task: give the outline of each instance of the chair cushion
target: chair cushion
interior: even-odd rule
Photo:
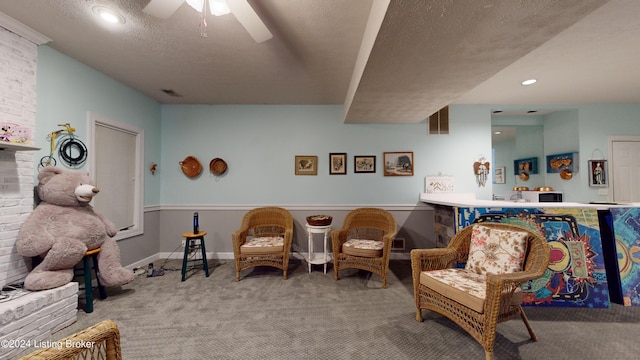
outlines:
[[[522,270],[524,259],[526,252],[528,233],[520,231],[514,230],[493,229],[482,225],[473,225],[468,260],[464,269],[481,274],[503,274],[510,273]]]
[[[361,239],[350,239],[343,244],[342,249],[342,253],[353,256],[370,257],[381,257],[383,252],[383,242],[381,241]]]
[[[245,244],[241,245],[240,250],[241,254],[261,254],[282,253],[284,249],[284,238],[280,237],[256,237],[247,241]]]
[[[426,271],[421,272],[420,277],[420,283],[442,295],[455,301],[479,313],[484,313],[484,303],[486,295],[486,275],[476,273],[465,269],[453,268],[440,270]],[[512,305],[520,305],[523,300],[523,292],[518,288],[514,293],[512,300]]]

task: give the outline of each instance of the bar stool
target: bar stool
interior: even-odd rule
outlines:
[[[97,259],[98,253],[102,250],[98,248],[86,252],[82,260],[82,268],[74,267],[74,275],[78,277],[83,277],[85,284],[80,286],[80,290],[84,290],[84,296],[79,296],[79,300],[84,298],[85,302],[85,313],[93,313],[93,291],[97,288],[99,292],[100,299],[106,299],[107,297],[105,288],[100,283],[97,273],[99,272]],[[92,286],[92,277],[95,276],[97,287]],[[93,263],[93,267],[91,266],[91,262]],[[93,275],[92,272],[92,267],[93,269]]]
[[[201,266],[204,268],[206,277],[209,277],[208,261],[207,261],[204,237],[207,233],[203,231],[197,232],[199,233],[188,232],[181,235],[186,239],[185,243],[182,270],[182,277],[181,281],[185,281],[186,277],[186,272],[190,269]],[[199,249],[201,250],[201,258],[197,259],[189,259],[189,254],[191,250],[196,251]]]

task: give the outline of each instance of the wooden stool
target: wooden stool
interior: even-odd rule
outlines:
[[[185,243],[183,260],[182,269],[182,280],[180,281],[185,281],[187,269],[188,270],[202,265],[205,271],[207,277],[209,277],[209,272],[204,239],[206,232],[201,231],[197,233],[190,232],[184,233],[182,236],[186,239]],[[200,249],[202,258],[198,259],[189,260],[188,258],[191,250],[198,251],[196,250]]]
[[[107,297],[105,289],[101,284],[97,274],[99,270],[98,267],[97,256],[101,249],[97,247],[97,249],[87,251],[84,256],[82,262],[82,269],[74,268],[75,276],[82,276],[84,280],[84,287],[80,286],[80,290],[84,289],[85,297],[79,296],[79,300],[84,297],[85,303],[85,312],[89,313],[93,312],[93,292],[96,288],[92,287],[92,268],[90,262],[91,260],[93,263],[93,274],[95,277],[97,284],[97,288],[99,292],[100,299],[106,299]]]

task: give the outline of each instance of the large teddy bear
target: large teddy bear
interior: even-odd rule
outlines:
[[[29,290],[37,291],[59,287],[69,283],[73,278],[73,269],[82,259],[86,251],[101,248],[98,258],[98,276],[103,286],[118,286],[130,282],[135,278],[133,272],[122,267],[120,263],[120,252],[117,243],[112,238],[118,231],[113,223],[92,207],[89,203],[99,191],[85,172],[48,166],[39,172],[37,191],[42,202],[34,209],[20,229],[16,243],[18,253],[26,257],[41,257],[42,261],[29,273],[24,282],[24,287]]]

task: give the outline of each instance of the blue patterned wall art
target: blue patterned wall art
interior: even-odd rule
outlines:
[[[542,278],[522,285],[525,295],[523,305],[538,306],[605,308],[610,306],[609,293],[602,247],[597,210],[592,208],[458,208],[457,229],[461,229],[474,223],[489,221],[515,224],[537,230],[546,237],[551,248],[550,263],[547,271]]]
[[[615,244],[623,303],[626,306],[640,306],[640,208],[611,208],[612,220],[615,236]]]

